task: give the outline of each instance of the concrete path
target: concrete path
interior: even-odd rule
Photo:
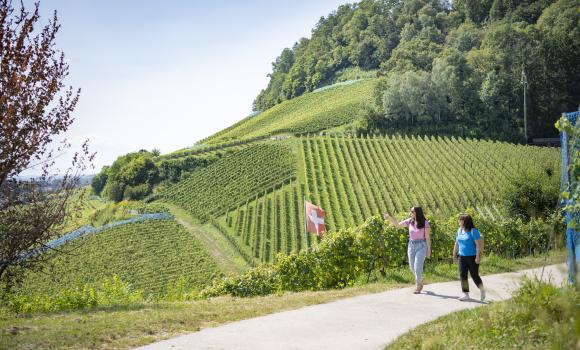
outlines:
[[[253,349],[381,349],[399,336],[419,325],[455,311],[482,306],[489,302],[508,299],[516,288],[522,275],[541,277],[542,268],[518,272],[492,275],[482,277],[487,290],[487,299],[485,303],[479,302],[479,290],[470,282],[471,297],[475,299],[464,303],[458,300],[461,293],[459,281],[428,284],[421,295],[412,294],[413,288],[407,288],[349,298],[328,303],[231,323],[144,346],[138,349]],[[556,285],[561,285],[564,280],[565,270],[563,265],[547,266],[543,274],[543,281],[549,280]]]

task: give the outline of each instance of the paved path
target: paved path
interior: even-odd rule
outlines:
[[[387,344],[418,325],[459,310],[477,307],[486,304],[476,300],[462,302],[457,299],[461,293],[458,281],[426,285],[422,294],[413,295],[411,287],[355,297],[231,323],[159,342],[139,348],[144,350],[177,349],[363,349],[381,349]],[[522,275],[535,275],[540,277],[542,268],[513,273],[506,273],[481,277],[487,290],[487,301],[505,300],[511,296],[511,292],[517,288],[518,282]],[[546,266],[542,280],[550,279],[553,283],[561,286],[565,272],[563,265]],[[470,280],[471,297],[479,299],[479,291]]]

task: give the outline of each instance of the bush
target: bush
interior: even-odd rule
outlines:
[[[133,186],[126,186],[124,191],[124,195],[123,197],[130,200],[139,200],[143,199],[148,195],[151,193],[151,186],[146,183],[145,183]]]
[[[239,276],[227,277],[221,280],[214,281],[212,286],[203,290],[200,295],[200,296],[204,298],[228,294],[237,297],[247,297],[265,295],[271,294],[277,290],[277,284],[274,270],[271,267],[263,265],[248,270]]]
[[[50,294],[14,294],[8,296],[8,306],[13,312],[21,314],[27,314],[39,312],[56,312],[60,311],[95,308],[101,306],[111,306],[126,305],[138,302],[143,301],[143,297],[141,291],[132,291],[129,285],[120,280],[117,275],[113,275],[112,277],[95,286],[88,284],[66,288],[54,295]]]
[[[580,343],[580,290],[572,286],[559,289],[551,284],[532,279],[525,279],[513,298],[513,317],[516,323],[533,330],[535,342],[541,344],[551,344],[554,349],[570,349],[577,348]]]
[[[533,218],[544,218],[549,216],[556,208],[559,196],[559,178],[554,175],[553,169],[548,168],[541,172],[528,172],[518,176],[512,180],[510,185],[505,188],[501,194],[501,199],[508,213],[513,216],[526,220]]]
[[[167,286],[167,293],[163,299],[167,301],[185,301],[194,300],[198,296],[198,292],[189,288],[188,289],[188,284],[186,279],[182,274],[178,279],[171,283]]]
[[[319,289],[320,283],[317,274],[319,270],[319,257],[314,253],[306,251],[300,251],[300,252],[287,255],[279,253],[276,259],[277,278],[278,288],[285,291],[292,291],[315,290]]]
[[[407,233],[385,223],[379,216],[369,218],[364,224],[356,228],[327,233],[319,245],[310,250],[286,255],[278,254],[275,265],[263,265],[249,270],[241,276],[227,278],[217,281],[201,293],[202,297],[230,294],[234,296],[248,296],[263,295],[279,291],[296,291],[341,288],[354,284],[359,277],[370,270],[404,266],[407,262]],[[519,218],[511,218],[494,221],[484,217],[471,208],[466,211],[474,218],[474,222],[484,237],[484,253],[507,257],[519,257],[544,251],[552,233],[562,228],[562,217],[554,214],[545,219],[534,219],[527,223]],[[429,218],[431,228],[432,260],[451,260],[458,224],[458,215],[454,215],[447,220],[437,220]],[[371,268],[373,257],[375,262]]]
[[[317,277],[319,280],[319,287],[324,289],[331,288],[342,288],[353,284],[358,276],[368,265],[368,259],[364,258],[369,256],[361,248],[361,240],[354,230],[347,229],[334,232],[327,233],[322,241],[313,254],[318,258],[317,271]],[[381,233],[377,231],[377,236]]]

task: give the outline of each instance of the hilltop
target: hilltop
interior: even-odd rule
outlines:
[[[285,48],[273,62],[268,84],[254,100],[254,110],[263,111],[323,87],[347,80],[379,76],[379,81],[365,115],[365,131],[391,132],[395,129],[426,134],[442,133],[525,142],[525,138],[554,137],[557,133],[553,123],[563,111],[576,110],[580,99],[580,60],[577,53],[579,47],[578,2],[574,0],[505,0],[471,1],[463,0],[445,1],[421,0],[397,1],[363,0],[357,3],[341,5],[336,10],[320,19],[313,28],[311,38],[300,38],[292,47]],[[524,123],[524,110],[527,106],[527,123]]]

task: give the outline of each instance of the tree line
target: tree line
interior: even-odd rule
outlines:
[[[420,130],[425,133],[441,131],[464,136],[486,137],[524,141],[524,81],[526,85],[527,122],[528,138],[552,136],[557,133],[554,123],[562,111],[576,110],[580,101],[580,59],[577,54],[580,47],[578,0],[456,0],[452,2],[440,0],[364,0],[358,3],[343,5],[326,17],[321,17],[313,29],[311,39],[302,38],[291,48],[285,48],[272,64],[269,83],[254,100],[254,110],[265,110],[283,101],[296,97],[320,87],[345,80],[378,76],[381,80],[374,93],[374,100],[363,114],[361,129],[365,132],[394,130]]]

